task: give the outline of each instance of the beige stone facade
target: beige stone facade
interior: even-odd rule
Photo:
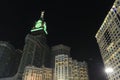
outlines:
[[[33,66],[28,66],[24,69],[26,70],[24,71],[22,80],[52,80],[52,69],[51,68],[47,68],[43,66],[42,68],[38,68]]]
[[[74,60],[67,55],[66,54],[63,54],[55,56],[55,68],[54,72],[55,70],[54,76],[54,80],[89,80],[88,73],[88,69],[87,64],[84,60],[84,62],[79,62],[76,60]]]

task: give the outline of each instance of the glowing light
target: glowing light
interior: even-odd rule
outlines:
[[[31,32],[38,31],[39,30],[43,30],[43,28],[39,28],[37,29],[32,29]]]
[[[110,67],[108,68],[106,68],[105,71],[107,73],[112,73],[113,71],[114,70]]]

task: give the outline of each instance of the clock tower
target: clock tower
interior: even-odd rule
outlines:
[[[50,67],[50,53],[48,45],[46,43],[46,35],[48,34],[47,31],[46,22],[44,20],[44,12],[42,12],[41,15],[40,19],[35,23],[35,26],[31,29],[31,33],[29,35],[28,33],[25,39],[25,43],[23,51],[23,54],[20,64],[18,71],[17,78],[18,76],[17,80],[21,80],[23,72],[26,66],[32,65],[30,66],[40,67],[44,65],[46,67]]]

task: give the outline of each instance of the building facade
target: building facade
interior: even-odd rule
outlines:
[[[95,37],[96,37],[98,45],[99,45],[100,50],[104,64],[105,68],[109,68],[109,67],[113,69],[113,72],[111,73],[107,73],[108,79],[111,80],[119,80],[120,78],[120,63],[119,65],[120,61],[120,0],[115,0],[115,1],[112,7],[105,18],[103,23],[102,24]]]
[[[80,80],[79,68],[78,61],[77,60],[73,60],[72,63],[73,63],[72,66],[72,74],[73,80]]]
[[[79,72],[80,76],[79,74],[80,78],[79,80],[89,80],[88,71],[88,67],[86,62],[84,61],[82,62],[78,62],[79,70]]]
[[[84,60],[84,62],[79,62],[76,60],[74,60],[67,55],[63,54],[58,54],[60,55],[56,55],[55,57],[55,61],[54,76],[54,80],[89,80],[88,73],[88,69],[87,64]]]
[[[87,63],[85,61],[81,62],[79,62],[76,60],[72,60],[72,64],[69,64],[69,66],[73,65],[72,66],[69,70],[69,74],[70,72],[69,76],[70,80],[89,80],[88,71]],[[71,62],[71,61],[70,60],[70,62]],[[70,71],[70,69],[71,69],[71,70]],[[71,73],[72,73],[72,74],[71,75]]]
[[[24,71],[23,75],[22,80],[52,80],[52,69],[51,68],[47,68],[43,66],[40,68],[39,68],[32,66],[27,66]]]
[[[68,73],[68,58],[69,60],[68,55],[62,54],[60,55],[56,55],[55,58],[55,72],[54,79],[57,80],[68,80],[68,76],[69,78]]]
[[[58,55],[55,55],[55,60],[54,75],[54,80],[89,80],[88,76],[88,72],[87,63],[85,62],[78,62],[77,60],[73,60],[69,55],[70,55],[70,48],[66,46],[60,44],[60,45],[52,47],[52,48],[56,48],[51,50],[56,50],[53,52],[56,52],[54,53]],[[69,51],[65,51],[67,52],[67,55],[64,51],[67,49]],[[63,50],[63,52],[61,49],[61,45]]]

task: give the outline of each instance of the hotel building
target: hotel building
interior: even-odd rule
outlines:
[[[107,73],[108,79],[111,80],[119,80],[120,78],[120,0],[116,0],[113,5],[112,7],[105,18],[102,24],[95,37],[96,37],[98,45],[99,45],[100,50],[104,64],[105,68],[112,68],[113,70],[113,72],[111,73]]]

